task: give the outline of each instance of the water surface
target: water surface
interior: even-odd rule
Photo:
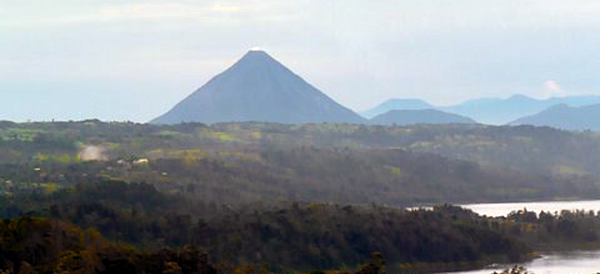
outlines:
[[[470,209],[480,215],[495,216],[505,216],[513,211],[526,209],[540,214],[540,211],[551,212],[551,213],[558,212],[562,210],[583,210],[587,211],[592,210],[596,212],[600,211],[600,200],[589,200],[587,201],[559,201],[537,202],[507,203],[468,204],[460,206]]]
[[[539,258],[524,264],[528,270],[536,274],[587,274],[600,272],[600,250],[594,251],[576,251],[545,253]],[[470,209],[481,215],[494,216],[505,216],[513,211],[525,209],[538,213],[541,211],[552,212],[559,212],[563,210],[583,210],[587,211],[592,210],[596,212],[600,211],[600,200],[590,200],[588,201],[560,201],[538,202],[514,203],[501,203],[473,204],[461,205],[462,207]],[[457,274],[489,274],[495,271],[499,272],[511,266],[505,265],[501,265],[479,270],[463,272],[453,272]]]
[[[531,262],[524,264],[528,271],[538,274],[588,274],[600,272],[600,251],[571,251],[569,252],[560,252],[543,254],[542,257]],[[453,272],[453,274],[489,274],[495,271],[500,272],[510,266],[497,266],[480,270],[461,272]]]

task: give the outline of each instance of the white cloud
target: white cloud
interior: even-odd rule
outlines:
[[[545,89],[549,95],[550,96],[556,96],[561,94],[561,88],[558,83],[554,80],[548,80],[544,82],[544,87]]]
[[[216,4],[211,8],[212,12],[223,13],[238,13],[243,11],[244,10],[242,7],[236,6],[223,6],[219,4]]]
[[[0,12],[3,17],[0,21],[0,27],[9,28],[33,27],[42,28],[56,27],[83,24],[109,24],[122,23],[128,21],[153,21],[158,23],[162,20],[190,20],[197,23],[211,23],[215,24],[240,21],[235,18],[221,16],[227,14],[255,13],[259,11],[256,7],[245,5],[225,5],[217,3],[213,5],[197,4],[182,2],[149,2],[151,3],[131,4],[95,5],[75,5],[63,10],[61,6],[49,6],[32,10],[24,7],[14,6],[5,8],[5,12]]]

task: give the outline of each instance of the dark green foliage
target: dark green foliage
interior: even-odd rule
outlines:
[[[484,219],[468,211],[448,206],[439,207],[432,211],[409,211],[379,206],[342,206],[330,204],[293,204],[279,209],[269,207],[261,209],[257,206],[232,206],[216,208],[200,202],[189,203],[182,196],[178,199],[158,192],[151,186],[143,184],[130,184],[114,181],[107,181],[90,184],[77,185],[77,191],[65,190],[49,195],[40,195],[30,201],[29,209],[35,209],[26,214],[47,215],[72,222],[83,227],[94,227],[113,241],[130,243],[144,250],[157,250],[165,246],[183,246],[191,244],[207,249],[215,261],[230,259],[237,263],[268,263],[274,269],[312,270],[317,269],[334,269],[346,266],[355,266],[366,260],[371,253],[381,252],[391,264],[405,263],[449,263],[463,261],[475,263],[491,256],[501,257],[505,260],[519,260],[529,249],[515,239],[480,224],[485,223]]]
[[[481,217],[469,213],[463,218],[447,211],[443,208],[432,211],[416,211],[412,212],[384,207],[343,207],[325,204],[312,204],[305,206],[294,207],[261,213],[235,215],[199,225],[199,244],[207,247],[213,256],[220,257],[231,254],[242,261],[253,262],[263,260],[271,264],[277,264],[295,269],[325,269],[338,268],[343,265],[355,265],[365,260],[368,255],[374,252],[381,252],[390,263],[441,262],[447,263],[465,261],[475,262],[494,255],[505,256],[506,260],[518,260],[521,255],[526,253],[530,250],[516,240],[477,224]],[[456,209],[462,213],[466,211]]]
[[[46,163],[0,164],[0,187],[11,193],[44,193],[48,191],[48,184],[54,184],[63,189],[74,187],[79,183],[94,183],[112,178],[135,182],[146,182],[162,192],[177,193],[185,197],[206,202],[227,203],[265,203],[270,205],[282,200],[293,200],[307,202],[331,201],[347,204],[368,204],[373,202],[400,206],[430,203],[453,202],[457,203],[546,199],[557,197],[572,197],[593,198],[600,195],[600,189],[593,180],[578,178],[565,179],[529,174],[503,169],[490,169],[471,162],[454,160],[435,155],[399,150],[372,149],[366,150],[338,149],[323,149],[311,147],[288,148],[268,148],[237,157],[209,157],[187,160],[168,158],[151,159],[148,165],[136,166],[129,161],[124,164],[114,161],[96,161],[66,164],[60,163]]]
[[[117,273],[132,273],[158,274],[167,273],[174,268],[178,269],[180,273],[189,273],[216,274],[216,269],[208,263],[207,254],[195,248],[189,246],[179,250],[165,249],[152,253],[140,253],[125,245],[117,245],[106,242],[98,233],[91,230],[83,231],[67,223],[53,220],[26,217],[18,219],[5,219],[0,225],[0,271],[10,271],[7,273],[96,273],[100,274]]]
[[[427,265],[435,265],[438,270],[458,262],[468,262],[473,267],[487,261],[522,261],[533,250],[549,250],[561,247],[588,245],[592,246],[599,241],[600,218],[592,212],[563,212],[557,215],[548,213],[514,212],[507,217],[497,218],[481,217],[467,210],[447,205],[439,206],[431,210],[408,211],[401,209],[371,205],[358,206],[317,203],[309,204],[296,203],[275,207],[255,205],[231,206],[217,206],[211,203],[189,202],[185,197],[162,194],[149,185],[111,181],[79,185],[73,190],[66,189],[49,195],[38,195],[28,201],[31,211],[13,210],[22,214],[43,215],[72,222],[83,227],[93,227],[113,241],[132,244],[142,250],[156,252],[167,246],[182,247],[191,244],[208,250],[213,262],[230,260],[234,264],[268,264],[272,270],[285,270],[306,271],[318,269],[336,269],[356,266],[365,261],[373,252],[381,252],[386,259],[388,268],[400,271],[399,264],[410,264],[425,270]]]

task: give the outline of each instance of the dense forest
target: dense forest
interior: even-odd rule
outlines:
[[[600,160],[600,135],[593,132],[568,132],[545,127],[521,126],[451,125],[378,126],[343,124],[314,124],[290,125],[267,123],[228,123],[209,126],[195,123],[187,123],[170,126],[160,126],[130,123],[107,123],[96,120],[77,122],[25,123],[0,122],[0,162],[26,161],[40,153],[60,158],[66,154],[75,158],[81,146],[90,144],[99,145],[105,149],[108,157],[115,158],[136,155],[163,157],[185,150],[198,149],[205,153],[232,152],[243,153],[245,149],[269,146],[289,147],[346,148],[368,148],[401,149],[417,152],[428,152],[489,165],[501,165],[519,170],[549,172],[557,174],[598,174],[596,167]]]
[[[98,273],[167,274],[179,274],[258,273],[269,273],[265,266],[261,266],[257,268],[251,265],[233,264],[227,260],[215,265],[208,262],[208,254],[192,246],[188,246],[181,248],[164,248],[155,252],[141,252],[129,245],[112,243],[103,238],[98,232],[92,229],[83,230],[66,222],[40,218],[23,217],[18,219],[7,219],[0,223],[0,231],[2,235],[0,239],[0,273],[4,274],[19,273],[33,274],[38,273]],[[354,270],[330,271],[330,273],[349,274],[377,274],[384,273],[385,265],[383,258],[380,253],[374,253],[368,261]]]
[[[448,205],[437,206],[430,210],[410,210],[374,205],[342,205],[327,203],[291,203],[270,207],[258,205],[232,206],[218,206],[200,201],[189,201],[178,195],[160,193],[152,185],[110,181],[101,181],[94,183],[81,184],[70,190],[61,190],[51,194],[20,194],[19,202],[8,202],[1,212],[5,221],[8,229],[27,220],[48,220],[41,223],[39,228],[22,230],[17,238],[10,233],[1,243],[23,248],[43,248],[40,250],[3,254],[3,258],[12,262],[13,268],[23,261],[36,266],[36,270],[43,274],[49,266],[55,267],[62,255],[55,258],[40,259],[51,250],[75,249],[72,260],[86,259],[86,247],[60,247],[55,244],[68,244],[70,240],[47,234],[46,230],[55,231],[51,225],[67,226],[64,230],[77,232],[74,238],[89,241],[104,236],[114,243],[94,247],[101,261],[106,264],[102,256],[116,257],[130,262],[135,259],[124,259],[119,256],[131,256],[137,260],[164,253],[167,248],[200,254],[198,248],[207,251],[206,265],[217,266],[225,263],[230,268],[242,266],[274,272],[300,272],[329,269],[357,269],[375,253],[381,254],[389,271],[407,273],[475,268],[491,262],[518,262],[534,257],[533,251],[553,250],[575,247],[595,248],[600,242],[600,215],[593,212],[542,212],[538,214],[524,210],[515,212],[505,217],[482,217],[468,210]],[[29,237],[25,243],[13,243],[20,237]],[[73,229],[69,222],[85,230],[80,233]],[[116,255],[110,252],[126,252],[122,249],[132,250],[125,254]],[[31,258],[14,257],[40,253]],[[183,260],[170,257],[174,263]]]
[[[535,252],[568,248],[596,248],[600,243],[600,215],[594,212],[516,212],[504,217],[485,217],[447,203],[461,203],[555,199],[597,199],[600,195],[599,175],[593,167],[600,162],[600,136],[588,132],[576,133],[533,127],[496,127],[476,125],[414,126],[409,127],[332,124],[287,125],[258,123],[194,124],[163,126],[129,123],[111,123],[90,120],[79,122],[26,123],[0,122],[0,217],[5,219],[0,268],[15,273],[107,273],[111,266],[128,268],[134,273],[236,273],[332,271],[338,273],[378,273],[386,270],[396,273],[432,272],[475,268],[491,262],[519,262],[535,257]],[[431,210],[405,210],[406,206],[437,205]],[[188,266],[191,257],[202,258],[201,265]],[[62,233],[64,241],[52,243],[53,233]],[[98,244],[90,245],[90,237],[96,239]],[[78,234],[84,243],[74,241]]]
[[[544,128],[522,127],[494,127],[471,125],[397,127],[332,124],[285,125],[253,123],[205,125],[199,124],[183,124],[175,126],[156,126],[128,123],[107,123],[92,120],[80,122],[33,123],[28,124],[0,123],[0,191],[52,191],[100,176],[135,182],[147,182],[166,192],[177,192],[203,199],[229,203],[286,200],[290,199],[307,202],[329,201],[360,204],[373,202],[394,205],[411,205],[427,203],[534,200],[547,199],[588,199],[600,196],[596,165],[600,162],[600,139],[592,133],[571,133]]]

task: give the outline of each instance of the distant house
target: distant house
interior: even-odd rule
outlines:
[[[141,158],[139,159],[138,159],[134,161],[133,160],[133,165],[137,166],[144,165],[148,165],[149,163],[149,159],[147,158]]]

